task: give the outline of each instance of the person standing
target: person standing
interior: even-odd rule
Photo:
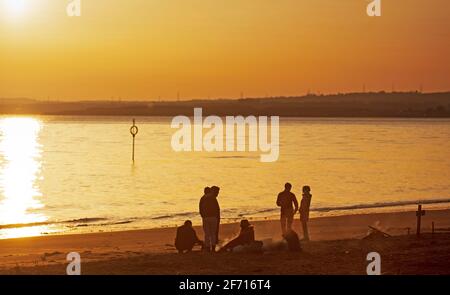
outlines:
[[[217,233],[219,221],[220,213],[220,207],[218,203],[217,198],[219,191],[219,187],[214,187],[210,188],[208,187],[204,189],[204,194],[200,200],[199,204],[199,208],[200,214],[202,218],[204,234],[205,238],[204,246],[204,250],[207,251],[215,252],[217,241]]]
[[[300,213],[300,220],[302,225],[303,231],[303,237],[305,241],[309,241],[309,235],[307,223],[309,220],[309,215],[312,196],[310,192],[311,190],[309,186],[303,186],[302,192],[303,190],[302,198],[299,211]]]
[[[218,243],[220,239],[219,238],[219,234],[221,217],[220,206],[218,202],[219,201],[217,201],[218,209],[217,221],[216,232],[216,244]],[[217,186],[212,186],[211,189],[211,193],[215,196],[216,200],[217,200],[220,191],[220,188]]]
[[[280,209],[280,220],[282,231],[283,236],[292,229],[292,225],[295,213],[298,211],[298,202],[296,196],[291,192],[292,186],[290,183],[286,183],[284,191],[280,192],[278,195],[276,204]]]

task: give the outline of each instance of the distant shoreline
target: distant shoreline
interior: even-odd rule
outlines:
[[[175,116],[183,115],[193,119],[193,116],[189,114],[165,115],[153,115],[139,114],[135,115],[131,114],[85,114],[81,113],[65,114],[27,113],[0,113],[0,117],[14,116],[19,117],[62,117],[99,118],[152,118],[171,119]],[[334,119],[349,120],[356,119],[354,120],[363,119],[407,119],[416,120],[420,119],[425,121],[429,120],[450,119],[450,115],[448,116],[430,116],[426,117],[414,116],[346,116],[278,116],[282,119],[308,119],[312,120],[317,119]],[[226,116],[238,116],[242,114],[236,114],[234,115],[228,114],[226,115],[219,115],[219,117],[223,118]],[[204,116],[210,116],[211,114]],[[254,116],[260,116],[259,114]]]
[[[117,100],[91,101],[42,101],[23,98],[0,98],[0,115],[29,115],[106,116],[149,116],[153,117],[185,115],[192,116],[194,107],[202,107],[205,116],[210,115],[225,116],[230,115],[277,116],[291,118],[342,118],[346,117],[359,118],[450,118],[450,92],[431,93],[409,92],[376,92],[371,93],[356,93],[325,95],[312,94],[295,97],[279,97],[205,100],[173,101],[121,101]]]

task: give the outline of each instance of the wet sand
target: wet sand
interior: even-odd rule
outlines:
[[[267,252],[262,254],[238,253],[213,254],[196,252],[181,255],[177,253],[173,245],[176,228],[169,228],[103,233],[70,235],[48,236],[0,240],[0,274],[65,274],[67,265],[66,256],[68,252],[78,252],[81,256],[81,274],[365,274],[367,264],[366,255],[370,252],[379,252],[382,259],[382,274],[450,274],[450,232],[441,232],[431,235],[431,222],[434,221],[436,228],[450,228],[450,210],[429,210],[423,218],[422,229],[424,233],[419,240],[415,235],[416,216],[414,212],[382,213],[313,218],[310,222],[310,234],[312,242],[302,243],[303,251],[299,253],[277,252]],[[253,222],[257,240],[271,239],[275,242],[281,240],[279,222],[272,220]],[[392,235],[390,238],[371,240],[362,239],[368,234],[369,226],[374,226]],[[221,227],[221,241],[231,238],[240,231],[238,224],[226,224]],[[301,233],[300,226],[296,221],[293,228]],[[202,230],[196,226],[197,234],[202,238]]]

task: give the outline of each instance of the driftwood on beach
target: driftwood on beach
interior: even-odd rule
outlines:
[[[372,232],[365,237],[364,238],[365,240],[370,239],[387,238],[392,236],[372,226],[368,226],[371,231]]]

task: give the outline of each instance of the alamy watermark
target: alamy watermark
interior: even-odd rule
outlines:
[[[81,255],[77,252],[71,252],[67,254],[66,259],[69,263],[66,268],[66,275],[81,275]],[[381,255],[377,252],[371,252],[367,254],[366,259],[369,262],[366,268],[367,275],[381,275]]]
[[[370,2],[367,7],[367,9],[366,11],[368,16],[373,17],[378,16],[376,17],[381,16],[381,0],[370,0]]]
[[[172,119],[171,128],[179,129],[172,135],[171,145],[173,150],[179,152],[201,151],[212,152],[245,152],[243,151],[255,152],[259,151],[261,153],[260,158],[260,162],[274,162],[278,160],[279,156],[279,116],[270,116],[270,125],[268,116],[250,116],[246,117],[240,116],[226,116],[224,121],[220,116],[208,116],[203,119],[202,108],[195,108],[194,111],[193,123],[188,116],[178,116]],[[208,130],[204,135],[204,129]]]
[[[66,268],[66,274],[69,275],[81,275],[81,257],[79,253],[77,252],[71,252],[67,254],[66,259],[68,261],[70,261]]]
[[[70,0],[70,1],[67,6],[66,11],[68,16],[71,17],[77,16],[77,17],[81,16],[81,0]],[[370,2],[367,6],[366,12],[368,16],[373,17],[377,16],[381,16],[381,0],[369,0]]]
[[[381,255],[377,252],[371,252],[367,254],[366,259],[369,263],[367,266],[366,271],[367,275],[381,275]]]
[[[71,17],[77,16],[77,17],[81,16],[81,0],[71,0],[68,4],[66,10],[68,16]]]

